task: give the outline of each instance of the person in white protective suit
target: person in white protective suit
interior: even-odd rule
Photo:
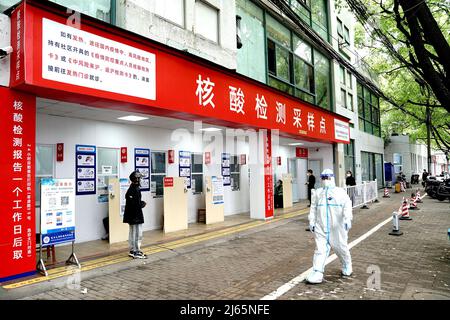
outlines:
[[[352,273],[352,266],[351,257],[347,242],[348,238],[348,232],[351,228],[352,214],[352,204],[350,199],[345,190],[335,185],[334,175],[332,169],[326,169],[321,173],[321,178],[323,187],[316,190],[312,197],[309,218],[310,230],[314,233],[316,244],[316,248],[313,260],[313,270],[306,279],[306,282],[313,284],[322,283],[326,260],[332,248],[342,263],[342,276],[350,276]]]

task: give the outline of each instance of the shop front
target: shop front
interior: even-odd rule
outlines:
[[[209,222],[219,221],[225,216],[248,211],[252,219],[272,219],[274,210],[274,183],[289,173],[292,180],[294,201],[305,198],[303,187],[305,169],[313,167],[317,177],[321,169],[335,166],[333,144],[350,142],[348,119],[291,97],[255,81],[139,36],[83,16],[78,22],[54,6],[46,6],[34,1],[25,1],[11,12],[11,44],[14,49],[11,59],[9,87],[0,87],[2,132],[0,144],[2,150],[1,175],[4,179],[1,188],[3,196],[0,205],[1,242],[0,247],[0,280],[24,276],[36,272],[36,233],[41,232],[45,216],[41,195],[41,182],[50,179],[72,179],[75,193],[74,232],[76,242],[92,241],[105,236],[104,218],[108,217],[120,188],[126,188],[128,175],[138,169],[144,176],[141,185],[144,200],[149,204],[145,211],[144,230],[161,229],[169,230],[183,220],[182,226],[197,221],[199,209],[206,208]],[[186,200],[184,216],[171,216],[166,210],[182,198]],[[117,201],[117,210],[121,210],[122,203]],[[178,180],[183,182],[177,194]]]

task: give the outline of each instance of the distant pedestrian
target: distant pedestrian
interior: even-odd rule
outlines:
[[[356,182],[354,177],[352,173],[352,171],[348,170],[346,174],[346,186],[352,186],[356,185]]]
[[[354,177],[352,173],[352,171],[348,170],[346,174],[346,186],[349,187],[357,185]],[[353,207],[354,201],[355,192],[355,188],[347,188],[347,194],[348,194],[350,198],[352,203],[352,207]]]
[[[423,169],[422,178],[422,186],[424,187],[426,186],[426,182],[428,178],[429,173],[425,170],[427,169]]]
[[[283,208],[283,187],[282,180],[278,180],[275,189],[275,208]]]
[[[140,172],[134,170],[130,175],[131,184],[125,195],[126,201],[123,219],[123,223],[129,223],[129,243],[130,251],[128,255],[133,258],[144,259],[148,257],[141,251],[144,218],[142,208],[146,207],[146,202],[141,200],[140,180],[142,176]]]
[[[311,190],[315,188],[315,184],[316,180],[314,175],[313,174],[313,170],[309,169],[307,171],[308,181],[304,184],[307,185],[308,195],[309,204],[308,207],[310,207],[311,203]]]

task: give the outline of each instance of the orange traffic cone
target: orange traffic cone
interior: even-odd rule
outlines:
[[[408,200],[403,197],[401,209],[401,217],[398,219],[403,220],[412,220],[412,219],[409,214],[409,209]]]
[[[389,192],[387,187],[386,189],[385,187],[384,192],[384,196],[382,197],[386,198],[390,198]]]
[[[411,197],[411,201],[412,201],[410,204],[410,209],[413,210],[418,210],[421,208],[417,207],[417,194],[415,194],[413,193]]]
[[[421,198],[420,191],[418,188],[416,193],[417,203],[423,203],[422,199]]]

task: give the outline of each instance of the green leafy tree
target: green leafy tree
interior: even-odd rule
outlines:
[[[383,136],[388,137],[393,132],[402,132],[410,134],[413,140],[422,140],[426,138],[427,106],[431,111],[431,129],[434,147],[446,151],[450,151],[450,48],[449,44],[450,34],[449,16],[450,10],[450,1],[396,0],[345,0],[361,24],[355,33],[355,41],[357,46],[367,52],[365,60],[379,75],[379,84],[385,100],[381,105],[383,130]],[[336,5],[342,5],[343,0],[339,0]]]

